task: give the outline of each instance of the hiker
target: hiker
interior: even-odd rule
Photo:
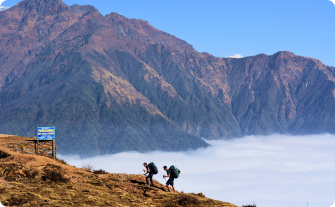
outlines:
[[[168,181],[166,183],[167,189],[168,187],[168,192],[170,192],[170,186],[168,185],[171,185],[174,192],[175,192],[174,182],[174,178],[175,177],[171,176],[171,172],[172,171],[168,170],[167,166],[162,167],[164,168],[164,169],[167,173],[167,175],[163,175],[163,178],[168,177],[169,177]]]
[[[152,178],[154,174],[154,173],[152,169],[150,169],[150,167],[146,162],[143,164],[146,169],[145,171],[147,171],[145,172],[149,174],[146,176],[146,180],[147,184],[145,184],[149,186],[149,178],[151,182],[151,186],[153,186],[154,188],[155,184],[154,186]]]

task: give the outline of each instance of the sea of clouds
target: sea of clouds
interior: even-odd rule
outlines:
[[[295,136],[283,135],[259,136],[250,136],[239,139],[235,139],[228,141],[207,141],[212,147],[185,152],[172,153],[155,151],[149,153],[127,152],[117,154],[100,156],[86,159],[82,159],[78,156],[67,156],[59,155],[60,158],[66,160],[69,164],[81,167],[85,164],[91,164],[96,169],[102,169],[114,173],[121,173],[138,174],[142,172],[144,162],[154,161],[159,169],[159,174],[153,177],[161,183],[165,182],[162,176],[166,172],[161,168],[165,165],[176,165],[181,171],[180,177],[175,181],[176,189],[180,191],[197,193],[202,192],[208,197],[233,203],[240,206],[254,203],[259,207],[305,207],[309,202],[309,207],[329,207],[334,203],[335,197],[335,135],[324,134],[326,135]]]

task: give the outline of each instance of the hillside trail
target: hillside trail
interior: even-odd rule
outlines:
[[[103,170],[93,171],[87,170],[69,165],[64,161],[50,158],[50,157],[33,154],[24,154],[17,152],[17,148],[3,147],[16,145],[20,146],[20,142],[25,143],[33,138],[13,136],[0,136],[0,201],[5,206],[164,206],[168,207],[177,206],[211,206],[238,207],[230,203],[214,200],[206,197],[201,193],[168,192],[165,186],[156,180],[153,180],[155,187],[147,186],[145,176],[141,174],[126,174],[108,173]]]

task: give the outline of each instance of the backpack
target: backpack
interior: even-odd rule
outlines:
[[[156,166],[153,162],[149,163],[148,165],[150,169],[150,172],[151,170],[153,174],[157,174],[158,172],[158,168]]]
[[[169,168],[170,172],[170,176],[172,176],[174,178],[178,178],[180,173],[180,170],[176,167],[173,165]]]

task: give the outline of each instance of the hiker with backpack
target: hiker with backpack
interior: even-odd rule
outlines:
[[[146,162],[143,164],[146,169],[145,171],[147,171],[145,172],[149,174],[146,177],[146,181],[148,186],[149,184],[149,180],[150,178],[151,186],[155,187],[155,186],[152,179],[153,175],[158,173],[158,170],[156,166],[153,162],[149,163],[149,166]]]
[[[172,175],[171,171],[172,165],[169,170],[167,167],[167,166],[162,167],[164,168],[164,169],[167,173],[167,175],[163,175],[163,178],[168,177],[169,177],[168,181],[166,183],[167,189],[168,187],[168,192],[170,192],[170,185],[175,193],[174,180],[175,176]]]

